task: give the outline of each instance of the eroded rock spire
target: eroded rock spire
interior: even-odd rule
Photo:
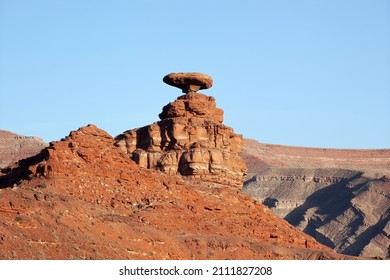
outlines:
[[[186,93],[164,107],[159,116],[161,120],[144,127],[127,131],[116,137],[116,145],[129,154],[132,159],[142,167],[159,170],[169,174],[178,174],[189,177],[199,178],[205,181],[241,188],[246,175],[246,165],[240,154],[243,144],[242,135],[234,133],[233,129],[223,124],[223,110],[216,107],[215,98],[196,92],[200,89],[206,89],[212,87],[212,77],[199,73],[171,73],[162,79],[168,84],[179,88]]]

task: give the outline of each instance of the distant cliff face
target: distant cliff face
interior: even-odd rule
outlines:
[[[249,175],[243,191],[262,202],[269,207],[278,215],[284,218],[293,225],[316,238],[320,242],[333,248],[338,252],[357,256],[390,258],[390,235],[390,150],[346,150],[303,148],[261,144],[252,140],[245,140],[243,155],[247,162],[249,170]]]
[[[19,160],[38,154],[42,150],[49,145],[41,139],[36,137],[22,136],[13,133],[8,131],[0,130],[0,169],[7,167]]]
[[[147,126],[127,131],[116,137],[116,145],[129,154],[132,159],[142,167],[159,170],[169,174],[179,174],[187,177],[200,178],[206,181],[237,187],[241,189],[246,175],[246,164],[239,154],[242,150],[242,136],[234,133],[233,129],[222,124],[224,111],[216,107],[215,98],[194,91],[198,88],[188,83],[196,83],[196,76],[192,75],[187,80],[185,72],[178,76],[180,88],[189,91],[164,107],[159,116],[162,120]],[[171,83],[177,82],[177,78]]]

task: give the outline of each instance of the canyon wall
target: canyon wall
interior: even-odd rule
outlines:
[[[243,192],[255,198],[272,209],[275,213],[303,231],[313,236],[320,242],[336,250],[337,252],[356,256],[386,258],[390,257],[390,241],[389,237],[390,219],[390,171],[388,167],[390,162],[390,150],[347,150],[300,148],[274,145],[266,145],[245,140],[244,151],[244,157],[248,163],[249,174]]]

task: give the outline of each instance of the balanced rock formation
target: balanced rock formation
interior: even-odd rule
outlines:
[[[20,160],[37,154],[43,149],[49,145],[41,139],[36,137],[25,136],[21,136],[11,132],[3,130],[0,130],[0,169],[5,168],[16,162]]]
[[[164,77],[164,82],[182,89],[186,94],[179,97],[174,101],[165,106],[159,116],[161,120],[150,125],[140,128],[127,131],[116,137],[116,145],[129,154],[132,159],[142,167],[159,170],[169,174],[178,174],[220,184],[241,188],[246,175],[246,164],[240,156],[242,149],[242,135],[234,133],[233,129],[222,124],[224,111],[216,107],[215,98],[194,91],[212,86],[212,80],[209,76],[198,73],[173,73]]]
[[[211,77],[205,74],[199,73],[189,72],[191,73],[185,73],[182,72],[178,73],[173,73],[166,75],[163,79],[164,82],[172,86],[177,87],[181,89],[183,93],[196,92],[201,89],[207,89],[212,87],[213,81]]]

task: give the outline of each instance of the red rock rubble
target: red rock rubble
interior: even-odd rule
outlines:
[[[0,259],[343,259],[349,257],[336,254],[276,216],[267,208],[232,188],[210,188],[208,183],[201,180],[183,180],[182,176],[169,175],[137,166],[129,157],[114,145],[114,139],[104,131],[89,125],[71,133],[64,140],[54,142],[37,156],[21,162],[18,168],[12,170],[8,177],[12,182],[0,181]]]

